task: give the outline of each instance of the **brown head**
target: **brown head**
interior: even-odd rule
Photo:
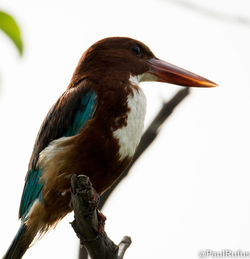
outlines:
[[[82,56],[74,73],[71,83],[69,87],[74,87],[78,82],[84,78],[87,78],[94,81],[98,81],[105,77],[107,77],[124,81],[128,80],[130,76],[136,76],[138,81],[154,81],[165,82],[184,86],[201,87],[213,87],[218,85],[215,83],[195,74],[171,64],[157,58],[147,46],[141,42],[130,38],[122,37],[109,37],[101,40],[92,45]]]

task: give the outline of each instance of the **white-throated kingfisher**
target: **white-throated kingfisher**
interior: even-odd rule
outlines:
[[[216,84],[204,78],[166,62],[156,58],[149,48],[141,42],[130,38],[120,37],[114,37],[101,40],[94,44],[82,55],[67,89],[51,108],[42,124],[37,136],[29,164],[20,206],[19,215],[21,219],[21,226],[4,258],[9,259],[16,259],[21,258],[37,234],[43,234],[72,210],[69,205],[71,196],[70,189],[70,179],[73,174],[83,174],[87,175],[98,193],[102,194],[122,173],[129,163],[134,154],[142,134],[146,107],[146,98],[138,83],[145,81],[157,81],[192,87],[214,87]]]

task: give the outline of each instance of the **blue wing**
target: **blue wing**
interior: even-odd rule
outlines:
[[[50,142],[64,136],[72,136],[79,133],[89,119],[93,117],[97,104],[97,96],[95,91],[80,86],[67,90],[58,100],[48,113],[41,127],[36,140],[30,162],[23,192],[19,212],[19,217],[25,218],[34,201],[38,198],[42,201],[42,184],[39,180],[42,173],[40,169],[36,167],[40,152],[49,145]]]

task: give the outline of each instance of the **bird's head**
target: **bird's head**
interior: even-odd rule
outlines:
[[[127,80],[131,77],[135,78],[138,82],[145,81],[156,81],[163,82],[185,86],[200,87],[213,87],[218,85],[207,79],[171,64],[157,58],[147,46],[141,42],[130,38],[120,37],[109,37],[101,40],[92,45],[83,55],[76,69],[72,80],[76,83],[80,80],[87,77],[87,78],[99,81],[103,76],[123,81]]]

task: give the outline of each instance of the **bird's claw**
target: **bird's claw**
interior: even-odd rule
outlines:
[[[104,231],[104,227],[106,219],[106,218],[102,212],[98,210],[97,209],[98,223],[98,233],[102,233]]]
[[[95,192],[93,192],[92,200],[87,202],[93,207],[97,207],[99,203],[100,198],[98,194]]]

